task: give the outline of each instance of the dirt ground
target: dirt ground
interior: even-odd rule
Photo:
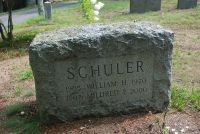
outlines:
[[[59,123],[49,126],[42,126],[42,132],[44,134],[105,134],[159,134],[159,126],[155,123],[158,118],[161,120],[162,114],[153,114],[150,112],[145,114],[122,115],[113,117],[91,118],[85,118],[80,120],[72,121],[74,122]],[[24,102],[26,103],[35,101],[35,95],[28,97],[25,95],[25,91],[29,89],[33,91],[35,90],[34,84],[34,80],[30,78],[26,80],[16,80],[16,70],[23,68],[29,67],[28,56],[24,56],[6,60],[0,61],[0,123],[7,119],[6,118],[4,111],[7,105],[19,102]],[[168,112],[167,116],[166,125],[169,129],[171,134],[174,134],[175,132],[187,134],[200,134],[200,113],[189,108],[181,112],[172,109]],[[186,29],[181,31],[173,27],[176,36],[175,47],[176,49],[180,49],[186,51],[196,51],[200,52],[200,39],[195,35],[200,35],[200,31],[196,30],[190,30]],[[19,96],[14,95],[16,86],[20,86],[23,90],[21,95]],[[0,134],[7,134],[10,130],[6,128],[0,127]],[[200,82],[200,70],[196,72],[196,83]],[[177,81],[179,77],[174,77],[174,80]],[[198,69],[193,67],[187,69]],[[196,66],[200,65],[198,62]]]
[[[93,118],[89,118],[81,120],[68,123],[59,124],[53,125],[49,127],[44,128],[42,132],[47,134],[51,133],[52,134],[116,134],[160,134],[160,130],[158,124],[156,123],[156,119],[161,117],[161,114],[153,114],[149,113],[147,114],[141,114],[127,115],[116,117]],[[167,117],[167,126],[170,129],[171,133],[177,132],[180,133],[182,132],[188,134],[199,134],[200,130],[200,125],[199,120],[200,122],[198,115],[195,114],[197,113],[193,113],[189,110],[190,111],[179,112],[171,110],[168,114]],[[174,132],[171,130],[175,129],[175,131]]]

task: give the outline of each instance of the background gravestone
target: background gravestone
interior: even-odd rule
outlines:
[[[186,9],[193,8],[197,6],[197,0],[178,0],[178,3],[177,8],[180,9]]]
[[[45,20],[51,20],[52,18],[52,6],[51,2],[47,1],[48,2],[44,2],[44,8],[45,16]]]
[[[161,0],[130,0],[130,13],[141,13],[149,11],[157,11],[161,9]]]
[[[113,114],[130,113],[140,111],[163,111],[168,105],[170,101],[171,70],[172,52],[172,43],[174,35],[171,31],[166,30],[159,26],[144,22],[132,23],[134,22],[126,22],[107,25],[97,24],[65,28],[58,30],[37,35],[31,45],[29,50],[30,62],[33,72],[35,81],[37,102],[38,102],[40,112],[46,114],[55,116],[62,120],[68,120],[85,116],[103,116]]]

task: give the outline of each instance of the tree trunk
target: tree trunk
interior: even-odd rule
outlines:
[[[43,0],[38,0],[38,13],[39,15],[43,15],[44,13],[44,7]]]
[[[9,10],[8,13],[8,39],[11,40],[13,39],[13,27],[12,14],[12,8],[7,9]]]
[[[9,41],[12,41],[13,37],[13,28],[12,13],[12,9],[14,5],[15,1],[13,0],[5,0],[8,10],[8,23],[7,36]]]

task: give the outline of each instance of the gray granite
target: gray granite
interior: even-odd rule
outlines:
[[[186,9],[193,8],[197,6],[197,0],[178,0],[178,3],[177,8],[180,9]]]
[[[168,105],[170,101],[171,72],[173,41],[174,35],[172,31],[164,29],[160,26],[145,22],[121,22],[123,23],[105,24],[95,24],[80,26],[69,27],[37,35],[29,48],[30,64],[32,68],[35,80],[37,102],[38,102],[40,112],[49,115],[55,116],[61,120],[69,120],[86,116],[103,116],[115,114],[129,113],[141,111],[163,111]]]
[[[130,13],[142,13],[150,11],[159,11],[161,8],[161,0],[130,0]]]
[[[52,18],[52,6],[51,2],[47,1],[48,2],[44,2],[44,8],[45,16],[45,20],[51,20]]]

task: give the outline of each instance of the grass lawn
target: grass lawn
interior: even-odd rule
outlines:
[[[129,6],[129,0],[100,0],[105,3],[105,7],[103,9],[100,14],[100,22],[107,23],[115,22],[132,21],[151,21],[155,23],[171,29],[175,32],[175,38],[173,56],[173,71],[172,94],[172,100],[171,107],[180,110],[184,110],[187,106],[196,111],[200,110],[200,0],[198,7],[193,9],[181,10],[176,10],[176,5],[178,0],[162,0],[162,10],[157,12],[149,12],[141,14],[128,14]],[[87,24],[87,20],[83,16],[82,11],[78,5],[69,8],[57,9],[53,10],[53,20],[49,22],[44,21],[43,17],[40,16],[29,19],[19,24],[16,24],[14,30],[14,40],[10,47],[3,46],[3,42],[0,42],[0,61],[6,59],[26,55],[28,54],[27,50],[30,43],[37,33],[64,27],[67,26]],[[17,71],[14,78],[17,82],[20,81],[33,79],[32,73],[29,66],[28,66]],[[22,92],[23,90],[22,86],[17,85],[15,88],[15,95],[19,97],[23,94]],[[9,113],[14,113],[11,111],[21,111],[15,109],[23,107],[20,104],[19,106],[12,106],[8,108]],[[26,96],[34,96],[32,89],[27,91]],[[27,124],[27,121],[23,121],[24,124]],[[36,124],[31,124],[38,126],[37,122]]]

